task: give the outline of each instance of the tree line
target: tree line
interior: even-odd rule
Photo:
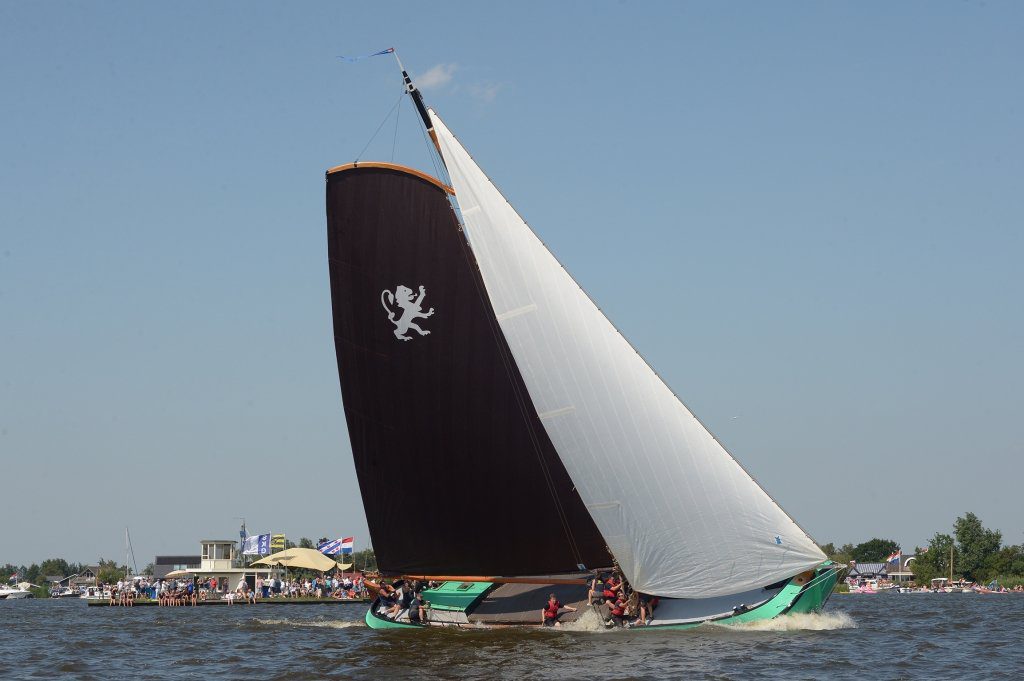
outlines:
[[[926,583],[937,577],[949,577],[951,553],[954,579],[962,578],[982,584],[994,580],[1008,587],[1024,581],[1024,545],[1003,545],[1001,532],[984,527],[979,517],[970,511],[955,520],[952,534],[936,532],[926,547],[915,547],[912,553],[916,558],[908,564],[917,584]],[[890,555],[902,549],[899,543],[891,539],[873,538],[857,545],[847,544],[837,547],[831,542],[820,547],[827,556],[838,563],[847,564],[851,561],[862,562],[885,562]]]
[[[48,586],[42,583],[51,577],[63,578],[79,574],[85,570],[89,565],[82,563],[69,562],[62,558],[50,558],[38,564],[24,565],[17,566],[8,562],[0,568],[0,574],[5,582],[14,575],[18,575],[18,581],[23,581],[42,586]],[[126,566],[118,565],[117,561],[100,558],[96,566],[97,570],[97,579],[103,583],[112,583],[125,576]],[[152,563],[147,568],[144,574],[152,574]]]

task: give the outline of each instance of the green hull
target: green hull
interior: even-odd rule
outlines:
[[[709,622],[717,624],[728,625],[773,619],[793,613],[808,613],[821,611],[835,587],[839,572],[833,563],[829,562],[819,567],[814,573],[814,577],[805,584],[798,583],[796,578],[792,579],[776,596],[761,605],[743,613],[705,621],[682,624],[659,625],[655,624],[648,627],[639,627],[633,630],[655,629],[660,630],[669,630],[690,629]]]
[[[391,629],[412,629],[423,628],[425,625],[418,625],[407,623],[402,623],[375,616],[373,614],[373,610],[376,605],[376,600],[367,611],[364,618],[365,622],[370,628],[382,630]]]
[[[677,624],[666,624],[660,625],[655,622],[648,626],[635,627],[630,631],[661,630],[676,630],[691,629],[710,622],[726,625],[737,624],[771,619],[793,613],[809,613],[821,611],[835,587],[840,572],[835,564],[830,561],[818,567],[810,580],[802,580],[798,577],[793,578],[774,597],[762,604],[742,613],[700,621]],[[374,629],[412,629],[423,628],[427,625],[396,622],[373,614],[375,602],[365,615],[365,624]],[[463,626],[475,626],[471,624]]]

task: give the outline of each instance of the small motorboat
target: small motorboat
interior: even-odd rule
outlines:
[[[26,598],[33,598],[33,593],[21,584],[14,587],[7,585],[0,585],[0,600],[10,600]]]
[[[866,585],[865,586],[861,586],[849,589],[849,593],[854,594],[876,594],[880,592],[876,589],[870,586]]]

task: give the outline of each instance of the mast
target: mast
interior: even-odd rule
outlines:
[[[429,136],[443,163],[444,159],[440,146],[433,124],[425,106],[421,93],[415,86],[396,52],[392,51],[401,70],[405,85],[406,91],[412,99]]]

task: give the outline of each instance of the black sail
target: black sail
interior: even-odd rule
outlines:
[[[530,575],[561,573],[611,564],[603,540],[544,431],[489,304],[474,258],[441,185],[431,177],[391,164],[364,164],[336,168],[327,174],[328,247],[336,349],[344,407],[362,498],[379,567],[387,574]]]

